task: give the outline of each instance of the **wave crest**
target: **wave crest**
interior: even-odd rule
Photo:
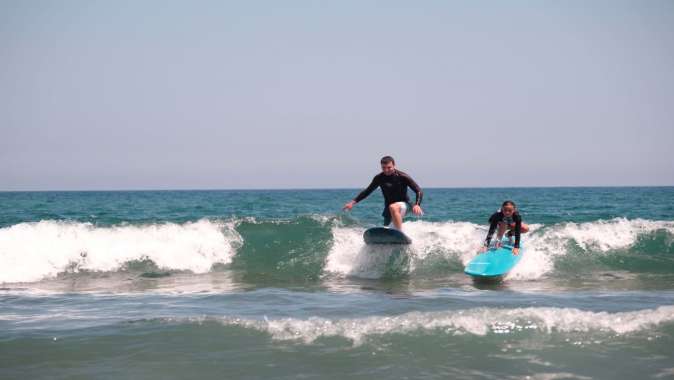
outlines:
[[[527,331],[538,331],[548,333],[588,332],[593,331],[621,334],[628,334],[674,321],[674,306],[662,306],[655,309],[613,313],[585,311],[572,308],[536,307],[510,309],[480,308],[456,311],[430,312],[414,312],[393,316],[378,316],[349,319],[330,319],[315,317],[305,319],[287,318],[258,320],[235,318],[225,318],[219,321],[226,325],[232,325],[255,329],[269,334],[276,340],[299,340],[305,343],[311,343],[320,338],[329,337],[341,337],[350,340],[357,345],[363,343],[367,337],[389,334],[405,334],[413,332],[426,332],[438,330],[453,334],[469,334],[483,336],[490,334],[509,334]]]
[[[403,275],[426,277],[462,272],[463,268],[476,254],[485,237],[487,226],[466,222],[431,222],[418,220],[405,223],[405,231],[414,241],[409,247],[366,246],[361,238],[366,227],[340,217],[304,216],[288,220],[262,220],[243,218],[226,221],[202,220],[180,224],[170,222],[138,225],[97,226],[93,224],[52,220],[30,223],[22,223],[0,229],[0,283],[38,281],[64,272],[124,270],[128,262],[149,260],[162,270],[183,270],[201,273],[211,270],[214,264],[231,264],[233,268],[252,275],[251,279],[292,279],[299,278],[314,281],[327,274],[368,278]],[[674,268],[674,222],[618,218],[582,223],[563,223],[551,225],[531,225],[531,232],[523,236],[524,256],[508,277],[519,279],[536,279],[558,270],[581,268],[601,267],[640,272],[666,273]]]
[[[365,228],[334,226],[332,230],[333,242],[327,258],[325,270],[342,275],[370,278],[378,278],[384,275],[394,256],[402,256],[404,260],[397,260],[405,264],[404,272],[422,274],[437,271],[438,265],[447,270],[461,270],[477,253],[486,235],[487,226],[466,222],[439,222],[411,221],[404,224],[405,232],[412,238],[413,243],[401,251],[401,247],[378,247],[365,245],[362,238]],[[574,245],[587,256],[597,258],[614,250],[633,248],[644,235],[662,231],[668,236],[663,243],[671,248],[674,234],[674,222],[618,218],[582,223],[565,223],[548,226],[537,224],[530,225],[531,231],[522,237],[525,254],[516,268],[509,274],[509,278],[526,279],[537,279],[555,270],[556,261],[574,251]],[[635,252],[636,256],[651,254],[646,246],[645,252]]]
[[[187,270],[199,273],[208,272],[215,263],[230,263],[237,247],[241,242],[241,236],[235,231],[233,223],[200,220],[183,224],[168,223],[144,225],[124,225],[108,227],[98,227],[89,223],[81,223],[58,221],[43,221],[35,223],[23,223],[0,229],[0,283],[13,282],[29,282],[51,277],[66,271],[110,271],[122,269],[126,263],[136,260],[150,260],[161,268],[173,270]]]

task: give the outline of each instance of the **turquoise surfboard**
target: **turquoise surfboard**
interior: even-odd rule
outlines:
[[[406,235],[402,232],[398,230],[392,228],[380,227],[374,227],[366,230],[363,235],[364,240],[366,244],[411,244],[412,240]]]
[[[491,248],[484,253],[478,255],[469,262],[463,272],[471,276],[475,279],[498,279],[504,276],[515,267],[520,260],[523,254],[522,246],[520,243],[520,250],[518,255],[512,254],[512,245],[510,245],[508,239],[504,237],[502,247],[497,249]]]

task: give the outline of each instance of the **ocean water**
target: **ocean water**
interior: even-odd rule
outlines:
[[[414,241],[409,247],[367,247],[362,242],[362,231],[381,222],[382,197],[377,192],[347,213],[340,209],[358,190],[70,192],[0,192],[0,379],[146,378],[151,379],[208,378],[296,378],[619,379],[674,378],[674,187],[648,188],[560,188],[426,189],[423,218],[408,217],[403,228]],[[522,237],[525,248],[521,262],[501,283],[474,283],[462,270],[484,240],[487,218],[506,199],[514,199],[532,231]]]

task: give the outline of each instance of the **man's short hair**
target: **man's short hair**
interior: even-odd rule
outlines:
[[[395,161],[393,157],[389,156],[385,156],[381,158],[380,163],[383,164],[393,163],[395,166]]]

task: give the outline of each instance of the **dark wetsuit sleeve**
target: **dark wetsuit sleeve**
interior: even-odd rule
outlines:
[[[402,174],[403,179],[404,178],[408,185],[415,193],[416,194],[415,205],[420,205],[423,198],[423,192],[421,188],[419,186],[410,176],[406,174]]]
[[[498,217],[498,213],[494,213],[489,219],[490,226],[485,241],[485,246],[489,246],[492,237],[497,228],[498,222],[501,219]]]
[[[359,202],[369,196],[379,185],[379,176],[375,176],[369,186],[362,191],[353,199],[355,202]]]
[[[522,219],[520,215],[518,214],[514,214],[515,226],[514,232],[515,238],[515,242],[514,246],[515,248],[519,248],[520,244],[521,231]]]

